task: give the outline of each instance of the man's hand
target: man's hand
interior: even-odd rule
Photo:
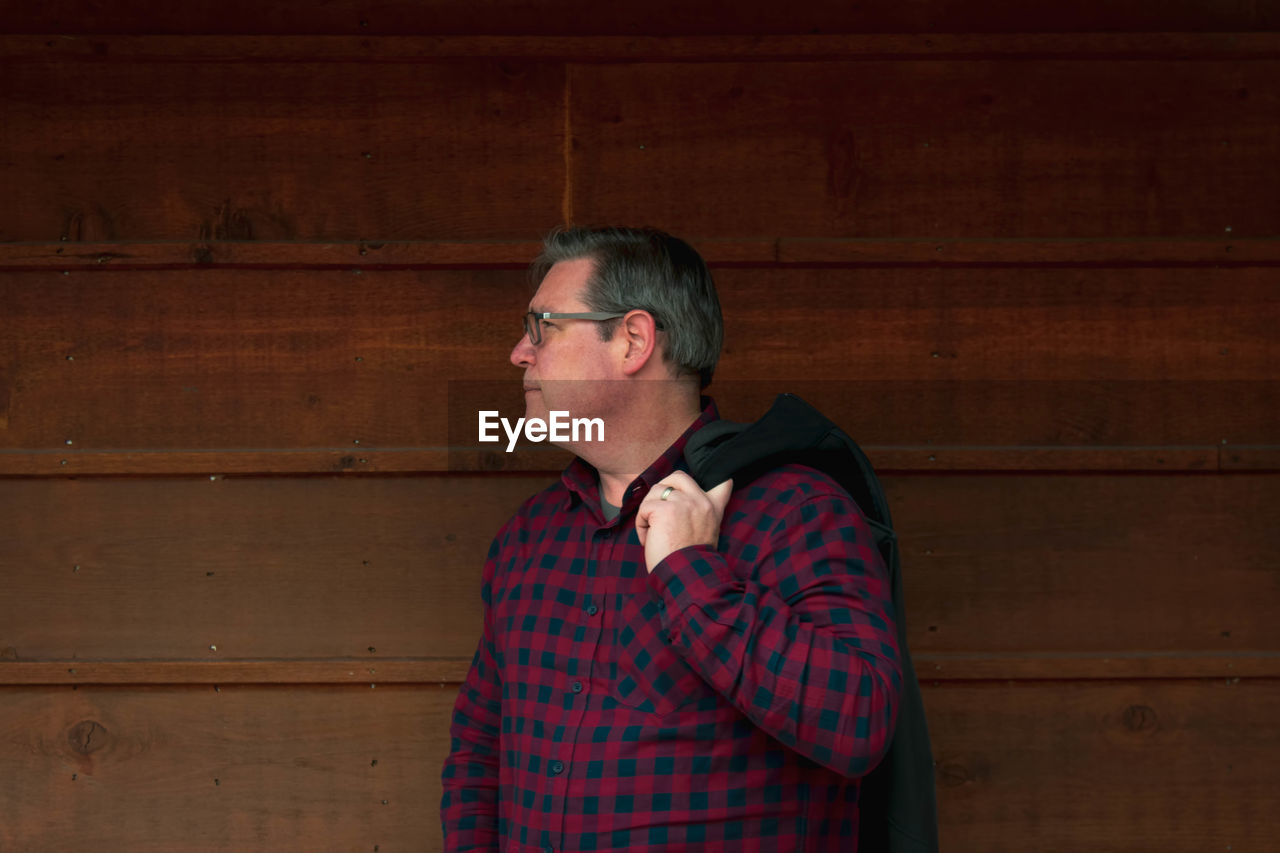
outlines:
[[[659,482],[648,492],[637,512],[636,529],[640,543],[644,546],[647,570],[651,573],[656,565],[674,551],[694,545],[717,545],[722,518],[733,489],[732,480],[726,480],[705,493],[686,472],[676,471]]]

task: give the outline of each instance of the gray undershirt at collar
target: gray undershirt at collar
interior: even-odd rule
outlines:
[[[602,514],[606,522],[613,521],[620,513],[621,507],[611,504],[605,499],[603,483],[598,478],[598,487]]]

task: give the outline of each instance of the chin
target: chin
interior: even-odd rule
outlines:
[[[548,417],[549,411],[542,397],[541,392],[536,391],[526,393],[525,397],[526,407],[525,416],[526,420],[534,418],[538,418],[545,421]]]

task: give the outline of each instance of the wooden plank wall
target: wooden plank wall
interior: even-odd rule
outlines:
[[[799,390],[837,416],[882,468],[903,542],[911,634],[934,734],[944,850],[1274,850],[1280,747],[1280,279],[1280,3],[1134,0],[1057,5],[974,2],[767,3],[405,2],[112,4],[0,3],[0,791],[0,851],[439,850],[439,780],[451,703],[479,631],[478,572],[490,536],[518,503],[553,477],[562,455],[466,451],[474,400],[511,392],[516,373],[505,361],[527,296],[522,269],[556,222],[657,224],[691,239],[715,265],[728,327],[716,394],[728,416],[751,418],[777,390]]]

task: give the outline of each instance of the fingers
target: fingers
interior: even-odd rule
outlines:
[[[700,505],[702,497],[706,494],[688,473],[681,471],[675,471],[656,483],[647,494],[642,506],[652,500],[661,501],[665,503],[674,502],[686,502],[692,500],[694,506]],[[666,492],[666,498],[661,497]]]
[[[715,546],[724,512],[732,491],[732,481],[727,480],[708,492],[704,492],[690,475],[678,470],[655,483],[645,496],[637,510],[636,525],[637,538],[645,549],[646,565],[650,571],[671,553],[682,548],[697,545]]]
[[[732,479],[728,479],[706,492],[708,498],[716,509],[717,513],[722,516],[733,491],[733,483]]]
[[[717,528],[733,492],[733,480],[726,480],[705,493],[693,478],[683,471],[676,471],[654,484],[643,499],[637,512],[636,530],[642,545],[655,519],[665,524],[665,519],[676,517],[707,516],[712,517]]]
[[[722,515],[732,495],[733,487],[732,479],[726,480],[708,491],[704,491],[690,475],[682,471],[675,471],[659,481],[649,490],[638,511],[637,528],[649,526],[649,517],[654,511],[662,508],[657,504],[666,503],[683,503],[691,507],[713,510],[718,518]]]
[[[659,496],[666,487],[661,482],[649,490],[637,510],[635,526],[638,540],[642,548],[646,545],[651,528],[652,516],[654,512],[662,507]],[[669,497],[675,496],[673,492]]]
[[[666,486],[670,486],[679,491],[689,494],[695,494],[702,493],[702,489],[698,486],[696,481],[686,472],[677,470],[662,479],[653,488],[659,495]],[[674,494],[669,497],[674,497]]]

